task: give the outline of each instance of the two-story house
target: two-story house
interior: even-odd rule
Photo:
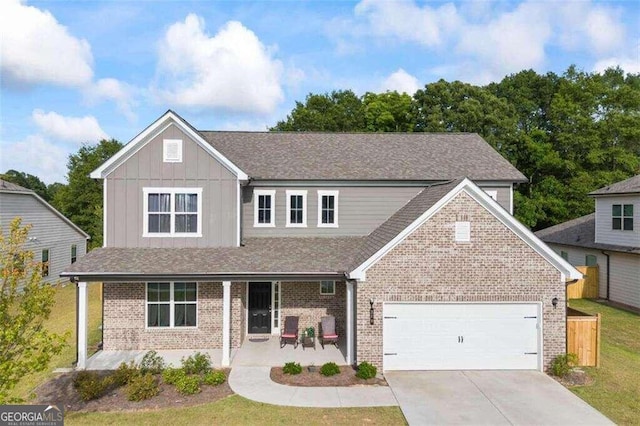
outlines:
[[[14,218],[18,217],[22,218],[22,225],[32,225],[25,248],[33,252],[34,260],[42,263],[42,282],[49,283],[55,283],[60,281],[60,273],[71,264],[75,262],[85,254],[89,235],[73,223],[33,191],[7,181],[0,180],[0,223],[4,233],[8,233],[9,225]]]
[[[104,282],[104,350],[220,349],[222,366],[231,364],[232,349],[240,349],[248,336],[278,336],[286,316],[299,316],[300,328],[319,325],[322,315],[335,316],[338,335],[345,338],[345,364],[368,361],[384,369],[543,369],[565,349],[565,282],[582,276],[513,217],[513,185],[526,179],[477,134],[392,134],[237,132],[198,131],[170,110],[91,174],[104,182],[104,247],[93,251],[63,273],[79,284],[80,312],[86,312],[86,283]],[[79,369],[86,364],[86,331],[80,323]]]
[[[639,310],[640,306],[640,174],[628,179],[597,190],[589,194],[595,201],[595,212],[537,232],[537,236],[547,243],[573,265],[599,266],[599,296],[613,302]]]

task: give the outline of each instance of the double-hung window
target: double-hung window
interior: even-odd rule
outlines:
[[[634,228],[633,224],[634,206],[633,204],[612,204],[612,230],[628,230],[632,231]]]
[[[254,190],[254,227],[275,227],[275,190]]]
[[[202,188],[143,188],[144,215],[143,222],[144,230],[143,237],[202,237]]]
[[[286,193],[287,198],[286,203],[287,214],[286,227],[306,227],[307,219],[307,208],[306,206],[307,190],[287,190]]]
[[[193,282],[173,282],[171,283],[147,283],[147,328],[170,327],[197,327],[197,283]]]
[[[338,227],[338,197],[339,191],[318,191],[318,227]]]

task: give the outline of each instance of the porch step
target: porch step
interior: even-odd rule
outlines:
[[[262,342],[270,340],[272,338],[278,338],[278,336],[274,336],[270,334],[248,334],[245,338],[252,342]]]

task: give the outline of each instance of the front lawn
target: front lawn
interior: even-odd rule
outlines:
[[[154,425],[166,423],[169,418],[172,425],[210,425],[214,424],[229,425],[297,425],[301,424],[318,425],[347,425],[360,424],[383,425],[406,425],[403,415],[399,407],[351,408],[306,408],[275,406],[251,401],[237,395],[234,395],[216,402],[188,408],[173,408],[155,411],[119,413],[73,413],[65,416],[65,425],[101,425],[106,424],[123,425],[127,424],[144,425]]]
[[[629,312],[589,300],[580,299],[570,301],[569,305],[573,308],[592,314],[602,313],[601,332],[601,364],[600,368],[583,367],[594,380],[593,385],[573,387],[569,389],[618,424],[625,425],[640,425],[640,315]]]

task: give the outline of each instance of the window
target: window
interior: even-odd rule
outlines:
[[[178,139],[163,139],[163,162],[182,162],[182,140]]]
[[[254,190],[254,227],[275,227],[275,190]]]
[[[563,259],[567,261],[568,261],[568,253],[565,251],[561,251],[560,254]]]
[[[41,255],[42,268],[41,273],[42,277],[48,277],[49,275],[49,249],[43,249]]]
[[[496,201],[498,201],[497,198],[497,190],[485,190],[486,194],[491,198]]]
[[[202,201],[202,188],[143,188],[144,200],[143,237],[201,237]]]
[[[323,295],[334,295],[335,293],[335,281],[321,281],[320,284],[320,294]]]
[[[597,264],[597,256],[593,255],[586,255],[585,262],[586,266],[596,266]]]
[[[318,191],[318,227],[338,227],[338,191]]]
[[[612,204],[612,230],[633,230],[633,204]]]
[[[174,283],[147,283],[147,327],[153,328],[160,327],[197,327],[197,283],[193,282],[176,282]]]
[[[287,214],[286,227],[306,227],[307,214],[306,210],[306,201],[307,191],[293,190],[286,190],[287,200]]]
[[[75,244],[71,246],[71,262],[72,264],[76,262],[77,258],[77,247]]]

